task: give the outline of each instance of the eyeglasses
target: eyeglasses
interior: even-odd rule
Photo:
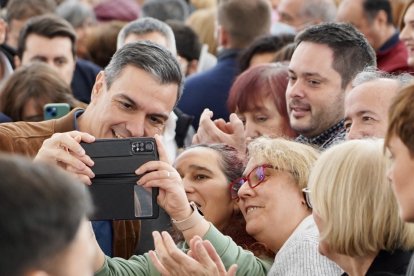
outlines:
[[[266,178],[265,173],[265,169],[268,168],[275,168],[271,165],[265,164],[256,167],[252,170],[250,172],[247,176],[239,178],[232,182],[230,186],[231,195],[232,199],[237,199],[238,197],[238,192],[242,185],[248,182],[248,183],[251,188],[255,188],[263,182],[264,182]]]
[[[303,188],[302,191],[304,195],[306,202],[309,208],[312,209],[312,205],[310,195],[310,188],[306,187],[307,188]]]

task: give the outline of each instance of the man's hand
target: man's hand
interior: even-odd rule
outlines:
[[[167,154],[162,144],[161,137],[157,134],[154,139],[156,139],[159,157],[159,161],[150,161],[144,164],[134,172],[138,175],[142,175],[137,185],[147,188],[159,187],[159,194],[157,199],[158,203],[173,219],[182,220],[190,216],[192,212],[192,210],[189,204],[180,175],[176,170],[169,162]]]
[[[153,233],[155,248],[155,252],[150,250],[149,255],[154,265],[161,274],[165,276],[178,276],[193,275],[216,276],[236,276],[237,265],[232,265],[227,273],[223,263],[212,245],[209,241],[204,241],[197,236],[190,240],[190,250],[188,256],[177,247],[169,234],[165,232],[160,233],[155,231]]]
[[[199,144],[204,143],[208,144],[215,143],[223,143],[231,146],[237,149],[241,154],[245,154],[246,148],[246,141],[244,133],[244,127],[243,122],[239,119],[237,115],[233,113],[230,116],[230,121],[226,122],[222,119],[218,119],[214,121],[211,120],[213,112],[206,108],[201,115],[200,120],[199,127],[197,132],[193,138],[193,144]]]
[[[70,132],[53,134],[50,138],[44,141],[34,160],[37,162],[39,161],[57,165],[61,167],[78,178],[84,183],[91,184],[90,178],[94,178],[94,174],[90,168],[94,163],[90,157],[86,155],[84,150],[80,144],[81,141],[89,143],[95,141],[95,137],[87,133],[76,131],[72,131]]]

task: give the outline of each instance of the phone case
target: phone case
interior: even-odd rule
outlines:
[[[56,119],[61,117],[69,113],[70,109],[70,105],[66,103],[49,103],[45,105],[43,110],[44,112],[44,120]]]
[[[95,211],[90,220],[109,220],[132,219],[153,219],[158,217],[159,209],[157,202],[158,188],[147,189],[141,187],[136,184],[140,176],[135,175],[135,170],[143,164],[149,161],[155,160],[159,160],[155,139],[147,137],[139,138],[113,139],[99,139],[92,143],[81,143],[87,154],[91,157],[95,164],[91,168],[95,175],[92,181],[92,185],[88,186],[94,202]]]

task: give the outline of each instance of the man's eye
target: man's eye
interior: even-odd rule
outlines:
[[[160,125],[164,125],[165,123],[165,121],[164,120],[159,118],[159,117],[154,116],[150,116],[149,118],[152,123],[155,124]]]
[[[123,101],[119,102],[121,106],[123,109],[128,110],[132,109],[132,105],[131,104],[127,102],[121,102]]]
[[[55,64],[59,66],[61,66],[65,64],[66,64],[66,60],[60,59],[59,59],[55,61]]]
[[[308,83],[312,86],[317,86],[321,84],[321,82],[317,80],[308,80]]]
[[[368,121],[372,121],[375,120],[371,117],[367,116],[363,116],[362,119],[362,120],[366,122]]]
[[[296,80],[298,78],[296,76],[290,75],[287,77],[289,82],[292,82]]]

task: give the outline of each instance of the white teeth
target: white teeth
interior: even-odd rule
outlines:
[[[260,207],[248,207],[246,211],[246,213],[249,213],[254,210],[257,209],[262,208]]]

